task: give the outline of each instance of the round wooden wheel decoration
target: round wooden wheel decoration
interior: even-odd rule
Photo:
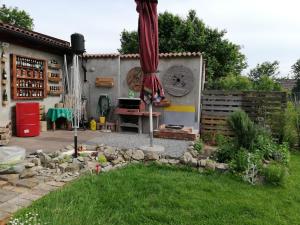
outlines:
[[[186,95],[193,89],[194,85],[194,78],[193,73],[189,68],[182,66],[171,66],[164,75],[163,78],[163,82],[165,90],[171,95],[177,97],[181,97]]]
[[[127,77],[127,83],[129,87],[132,91],[139,92],[140,92],[142,88],[143,76],[143,75],[141,67],[134,67],[128,72]]]

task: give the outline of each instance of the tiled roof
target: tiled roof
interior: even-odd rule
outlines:
[[[120,58],[125,59],[137,59],[139,58],[139,54],[127,54],[121,55],[117,53],[113,53],[111,54],[85,54],[84,57],[88,59],[107,58],[115,58],[120,56]],[[179,53],[160,53],[159,56],[161,58],[167,58],[184,57],[194,57],[201,56],[201,53],[199,52],[183,52]]]
[[[282,86],[284,89],[289,90],[291,91],[296,85],[297,84],[297,80],[295,79],[278,79],[277,82],[279,82]]]
[[[59,39],[43,34],[33,31],[32,31],[22,28],[5,23],[4,23],[0,21],[0,32],[1,36],[5,34],[6,33],[13,35],[17,37],[21,36],[26,39],[33,41],[39,42],[39,43],[48,45],[49,46],[57,47],[66,49],[70,49],[70,43],[66,41]]]

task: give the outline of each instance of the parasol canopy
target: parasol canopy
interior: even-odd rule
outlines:
[[[143,73],[144,74],[143,79],[142,89],[140,95],[141,99],[147,104],[151,104],[154,102],[160,102],[164,97],[164,91],[160,81],[156,75],[159,59],[158,31],[158,21],[157,8],[158,0],[135,0],[137,5],[137,11],[139,14],[139,24],[138,28],[139,40],[139,44],[140,62]]]

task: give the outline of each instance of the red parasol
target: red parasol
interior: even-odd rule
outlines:
[[[156,75],[159,59],[158,32],[158,21],[157,8],[158,0],[135,0],[137,5],[137,11],[139,14],[139,25],[138,30],[139,38],[139,42],[140,64],[144,74],[142,88],[140,95],[141,99],[146,103],[149,104],[149,110],[150,132],[150,147],[153,147],[153,131],[152,108],[152,102],[160,102],[164,97],[164,91],[162,86],[159,80]]]
[[[164,98],[164,91],[160,82],[156,75],[159,59],[158,34],[158,27],[157,4],[158,4],[157,0],[135,0],[137,5],[137,11],[139,14],[139,45],[140,61],[141,67],[143,71],[144,76],[143,81],[142,90],[140,95],[141,99],[145,101],[145,103],[150,104],[154,102],[160,102],[160,100]]]

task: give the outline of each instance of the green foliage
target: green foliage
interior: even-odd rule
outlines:
[[[203,151],[203,149],[204,145],[202,140],[200,139],[199,139],[195,142],[194,147],[194,148],[198,153],[202,153]]]
[[[300,59],[298,59],[295,64],[292,65],[292,72],[294,76],[295,79],[300,80]]]
[[[284,166],[277,163],[273,163],[264,168],[263,173],[266,182],[273,185],[283,185],[285,182],[287,175],[287,170]]]
[[[253,83],[248,77],[237,75],[233,75],[231,74],[227,76],[220,78],[217,85],[217,88],[223,90],[232,90],[230,91],[239,90],[245,91],[249,90],[253,90]]]
[[[283,141],[288,142],[290,147],[294,147],[297,143],[298,144],[297,125],[297,118],[299,117],[295,106],[292,102],[288,102],[287,105],[287,107],[284,114],[284,118],[283,135]]]
[[[215,154],[215,157],[218,162],[223,162],[227,163],[231,161],[235,156],[236,152],[236,150],[235,146],[233,142],[230,138],[225,137],[221,135],[218,135],[217,138],[217,146],[218,146],[217,150]]]
[[[254,149],[255,143],[256,138],[258,134],[258,130],[253,121],[251,121],[247,114],[243,111],[241,110],[237,110],[231,114],[228,120],[228,123],[230,127],[234,133],[236,137],[235,141],[236,139],[237,148],[244,148],[250,150],[250,151]]]
[[[33,20],[27,12],[23,10],[19,10],[16,6],[15,8],[9,7],[8,9],[5,5],[2,5],[1,9],[0,7],[0,21],[24,28],[27,29],[32,30],[34,26]]]
[[[168,12],[161,13],[159,16],[159,48],[160,52],[200,52],[204,53],[204,56],[207,61],[207,75],[208,83],[212,84],[217,78],[226,76],[228,74],[240,74],[243,69],[247,67],[245,57],[240,50],[240,46],[233,43],[226,39],[225,38],[226,31],[223,30],[213,29],[207,26],[203,21],[199,19],[194,10],[191,10],[186,18],[181,17]],[[131,32],[124,30],[121,35],[121,48],[119,52],[124,54],[131,53],[138,53],[138,36],[136,31]]]
[[[101,153],[98,157],[98,162],[101,164],[103,164],[107,162],[107,161],[106,157],[102,154]]]
[[[262,75],[258,80],[254,81],[254,90],[261,91],[283,91],[283,89],[281,85],[271,77],[266,75]]]
[[[256,64],[258,65],[254,68],[250,70],[249,75],[249,76],[252,80],[257,81],[262,77],[264,76],[268,77],[273,78],[277,75],[279,74],[279,63],[278,61],[270,62],[266,61],[268,62],[264,62],[261,64]]]

